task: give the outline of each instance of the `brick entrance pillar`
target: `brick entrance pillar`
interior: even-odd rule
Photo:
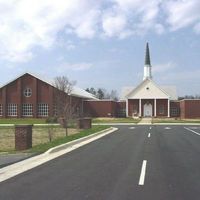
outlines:
[[[81,118],[77,120],[77,128],[80,129],[90,129],[91,127],[91,123],[92,119],[90,118]]]
[[[32,147],[32,126],[34,125],[15,125],[15,150],[24,150],[28,149]]]

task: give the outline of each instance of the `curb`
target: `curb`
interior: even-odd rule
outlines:
[[[54,153],[72,146],[84,141],[85,141],[96,136],[106,132],[110,131],[114,129],[115,128],[111,127],[107,129],[106,129],[90,135],[80,138],[76,140],[74,140],[70,142],[63,144],[60,145],[55,147],[51,148],[45,152],[43,153],[45,154],[49,154]]]
[[[130,125],[134,126],[143,125],[200,125],[200,123],[93,123],[93,125]]]
[[[126,122],[128,123],[92,123],[92,125],[137,125],[137,123],[130,123]]]
[[[93,134],[65,144],[50,149],[44,153],[24,160],[8,166],[4,167],[0,169],[0,182],[2,182],[8,179],[18,175],[24,172],[34,168],[45,163],[58,157],[68,153],[78,148],[94,141],[117,130],[119,129],[117,128],[112,127],[107,129],[106,129]]]

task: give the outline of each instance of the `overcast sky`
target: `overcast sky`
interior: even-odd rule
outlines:
[[[177,85],[178,95],[193,94],[200,94],[200,0],[0,0],[0,62],[1,72],[0,85],[14,78],[18,75],[25,72],[32,72],[48,79],[61,75],[66,75],[69,79],[77,81],[77,86],[84,88],[89,87],[102,87],[109,90],[114,89],[119,92],[123,86],[135,86],[142,81],[144,60],[145,45],[148,40],[150,47],[151,60],[153,71],[153,79],[160,85]]]

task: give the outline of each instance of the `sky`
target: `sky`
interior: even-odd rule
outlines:
[[[100,88],[104,88],[108,90],[117,90],[119,95],[123,86],[136,86],[142,81],[143,75],[144,58],[146,42],[149,42],[150,51],[153,74],[153,80],[160,85],[176,85],[178,96],[189,95],[200,95],[200,0],[194,0],[79,0],[0,0],[0,86],[20,75],[26,72],[31,72],[52,81],[55,76],[66,76],[71,80],[76,80],[76,85],[84,89],[88,87]]]

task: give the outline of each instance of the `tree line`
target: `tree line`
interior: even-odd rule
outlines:
[[[104,88],[98,88],[96,89],[92,87],[90,88],[86,88],[85,90],[90,93],[94,95],[99,99],[108,99],[118,101],[119,99],[118,94],[116,90],[111,90],[110,92],[108,91]]]
[[[179,97],[178,96],[178,100],[187,99],[200,99],[200,95],[187,95]]]

